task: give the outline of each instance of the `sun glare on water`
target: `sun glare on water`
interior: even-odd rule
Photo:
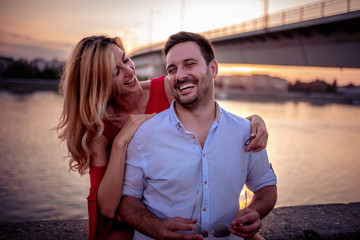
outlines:
[[[240,194],[239,201],[240,209],[243,209],[250,205],[252,199],[254,195],[255,194],[251,191],[245,186],[244,186]]]

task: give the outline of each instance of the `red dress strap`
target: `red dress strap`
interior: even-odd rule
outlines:
[[[152,79],[151,81],[150,94],[148,102],[145,113],[149,114],[154,113],[158,113],[169,108],[170,104],[168,99],[166,95],[164,83],[165,75],[162,76],[157,78]]]

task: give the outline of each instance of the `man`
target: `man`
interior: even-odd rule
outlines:
[[[225,236],[231,239],[241,237],[248,239],[255,237],[261,225],[260,219],[268,214],[276,203],[276,177],[267,158],[266,149],[259,152],[245,152],[245,148],[238,148],[238,142],[246,142],[250,134],[250,123],[246,120],[229,113],[221,108],[215,101],[215,91],[213,79],[217,77],[218,68],[211,43],[200,35],[187,32],[180,32],[171,36],[165,44],[166,67],[175,101],[171,105],[170,109],[164,111],[141,125],[128,146],[125,177],[123,191],[123,198],[119,208],[120,215],[125,221],[136,229],[134,239],[202,239],[207,236],[200,233],[193,223],[197,222],[205,229],[212,230],[220,222],[228,225],[232,234]],[[239,196],[244,184],[254,192],[253,202],[246,208],[239,211]]]

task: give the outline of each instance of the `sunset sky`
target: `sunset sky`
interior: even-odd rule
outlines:
[[[32,59],[38,57],[42,57],[46,59],[54,59],[65,60],[73,46],[82,38],[90,35],[103,34],[122,37],[126,47],[130,52],[133,48],[153,42],[163,41],[170,35],[180,30],[201,32],[257,18],[263,15],[264,9],[264,0],[143,0],[133,0],[129,1],[119,0],[105,0],[101,1],[89,0],[0,0],[0,56]],[[306,4],[317,2],[313,0],[269,0],[269,13],[271,13]],[[353,81],[360,80],[360,69],[335,69],[341,75],[349,73],[356,76]],[[328,69],[319,70],[323,72]]]

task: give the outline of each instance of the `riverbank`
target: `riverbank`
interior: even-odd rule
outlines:
[[[217,99],[226,100],[235,100],[257,102],[284,102],[288,101],[299,102],[308,102],[317,105],[322,105],[331,103],[344,104],[356,105],[360,105],[360,93],[346,93],[342,92],[334,93],[328,93],[306,92],[292,92],[288,91],[284,92],[270,91],[249,91],[238,89],[228,89],[224,90],[220,89],[216,89],[215,95]]]
[[[332,239],[341,240],[355,240],[360,239],[360,202],[343,204],[314,205],[276,208],[263,220],[263,224],[260,230],[261,235],[268,240],[301,240],[328,240]],[[86,240],[88,235],[87,230],[88,222],[86,218],[81,220],[34,221],[28,222],[4,223],[0,223],[0,240],[10,239],[14,240],[27,239],[43,239],[41,240],[51,239]]]
[[[221,89],[217,87],[215,93],[216,99],[225,100],[239,100],[257,102],[282,102],[289,101],[300,102],[300,101],[313,103],[319,105],[331,103],[345,104],[356,105],[360,105],[360,85],[356,88],[352,89],[353,91],[348,90],[347,92],[341,91],[334,93],[300,92],[289,92],[267,91],[253,90],[251,91],[234,88]],[[0,90],[21,94],[32,93],[36,91],[58,91],[59,87],[59,80],[53,79],[26,79],[10,78],[8,79],[0,79]]]
[[[15,93],[31,93],[37,91],[56,91],[58,90],[59,80],[53,79],[30,79],[14,78],[10,78],[8,79],[4,79],[0,81],[0,90],[3,90]]]

